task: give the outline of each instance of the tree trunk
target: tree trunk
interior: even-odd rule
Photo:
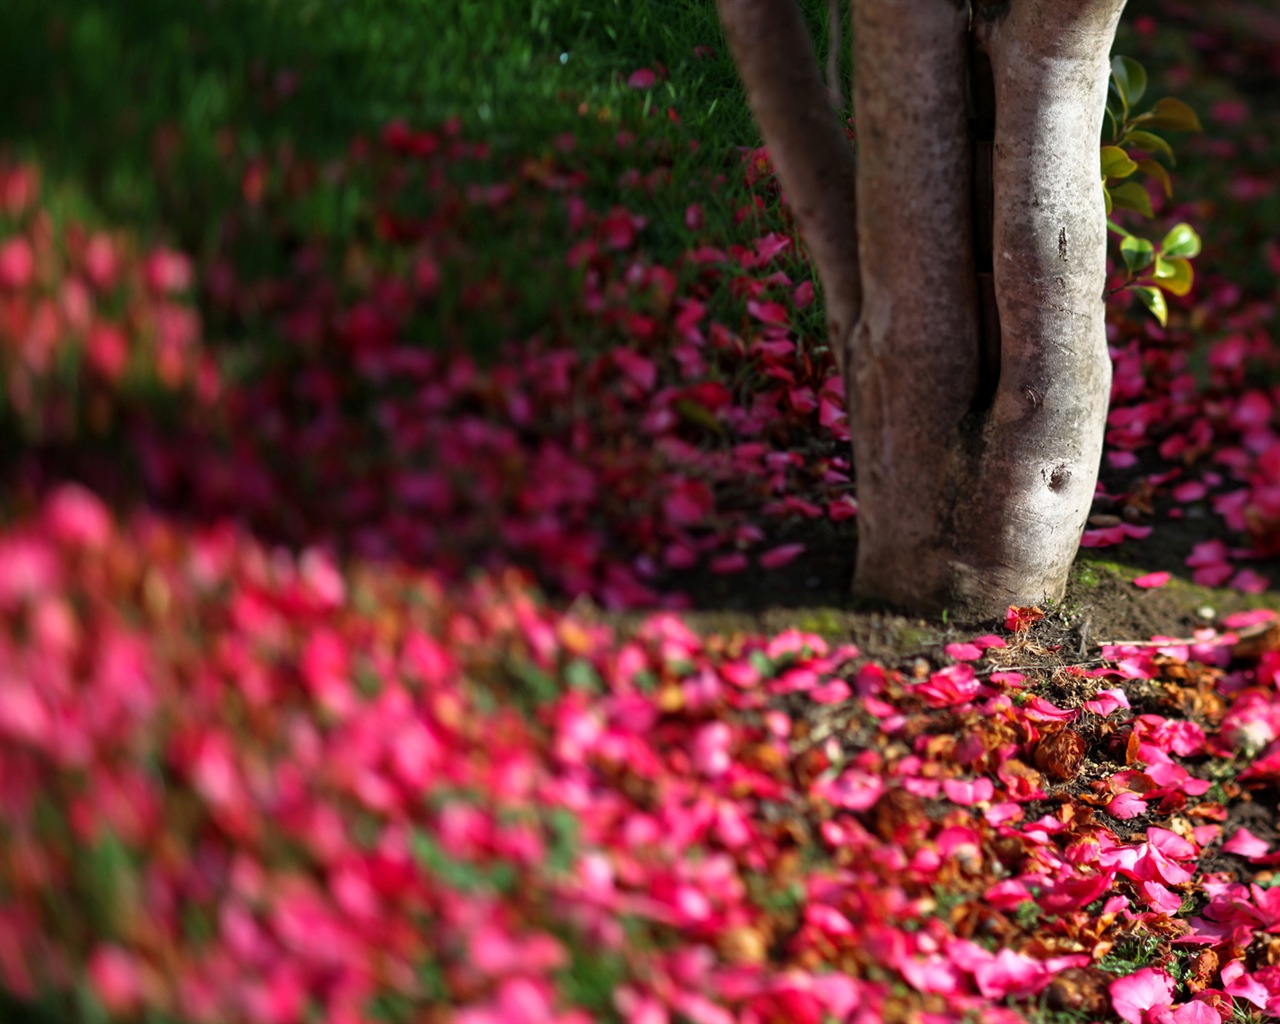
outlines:
[[[953,0],[854,0],[854,120],[858,141],[856,229],[861,306],[850,335],[831,339],[846,365],[859,504],[856,591],[910,610],[976,619],[998,618],[1009,605],[1059,600],[1091,505],[1102,446],[1111,377],[1102,318],[1106,235],[1098,149],[1109,74],[1109,52],[1124,0],[1014,0],[970,6]],[[780,44],[734,30],[748,8],[790,8],[777,0],[721,0],[721,12],[752,103],[774,157],[788,144],[759,112],[770,82],[750,73],[750,48]],[[804,142],[777,167],[785,189],[813,210],[824,198],[788,168],[815,156]],[[800,220],[827,293],[838,273]],[[846,207],[832,204],[825,213],[839,219]]]

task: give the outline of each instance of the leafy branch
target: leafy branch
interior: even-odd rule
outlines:
[[[1106,212],[1109,219],[1115,209],[1129,210],[1147,218],[1155,216],[1147,186],[1132,177],[1138,173],[1156,181],[1168,199],[1173,195],[1172,178],[1161,158],[1171,167],[1177,164],[1172,146],[1159,132],[1202,131],[1196,113],[1182,101],[1172,97],[1161,98],[1150,108],[1138,114],[1137,106],[1145,94],[1148,82],[1146,69],[1133,58],[1118,55],[1112,59],[1111,98],[1105,110],[1111,138],[1100,150]],[[1125,281],[1108,293],[1108,297],[1120,291],[1131,291],[1163,326],[1167,321],[1168,311],[1164,293],[1182,296],[1191,290],[1195,276],[1190,261],[1201,251],[1201,241],[1195,230],[1183,222],[1173,226],[1158,245],[1108,219],[1108,229],[1121,237],[1119,251],[1127,272]]]

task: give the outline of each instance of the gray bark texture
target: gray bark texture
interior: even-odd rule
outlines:
[[[810,44],[780,32],[775,23],[789,17],[804,30],[793,0],[719,0],[721,14],[754,111],[831,304],[831,341],[847,378],[859,505],[855,591],[901,608],[977,621],[1001,617],[1007,607],[1061,599],[1094,494],[1112,375],[1102,318],[1106,236],[1099,151],[1112,41],[1125,0],[1008,0],[971,5],[960,0],[853,0],[854,122],[858,145],[855,188],[844,185],[844,171],[824,178],[812,165],[830,165],[830,132],[796,131],[796,120],[832,122],[829,103],[813,98],[820,80]],[[813,70],[808,89],[791,88],[806,66]]]

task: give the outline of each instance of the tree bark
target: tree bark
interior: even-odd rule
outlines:
[[[984,327],[977,295],[971,215],[971,156],[964,119],[966,79],[972,81],[968,11],[947,0],[855,3],[855,123],[861,143],[858,193],[885,199],[858,209],[865,303],[852,348],[854,446],[860,508],[855,590],[897,605],[969,618],[995,618],[1009,605],[1060,600],[1093,498],[1111,383],[1103,316],[1106,235],[1098,151],[1109,72],[1109,50],[1124,0],[1019,0],[974,11],[978,48],[989,58],[994,82],[995,136],[991,165],[993,218],[990,259],[998,324]],[[996,358],[983,358],[984,335]]]
[[[855,590],[903,607],[943,608],[963,537],[953,514],[967,476],[965,426],[979,385],[980,349],[971,208],[971,152],[966,121],[968,10],[948,0],[870,2],[854,4],[854,112],[859,149],[858,192],[864,199],[857,210],[865,302],[851,345],[850,412],[859,507]]]
[[[850,416],[860,509],[855,587],[858,593],[918,612],[949,612],[970,620],[998,618],[1007,606],[1060,599],[1092,501],[1103,439],[1111,373],[1104,332],[1105,221],[1098,149],[1109,74],[1109,52],[1124,0],[888,0],[854,0],[854,117],[859,146],[856,177],[857,253],[850,257],[843,219],[855,192],[842,186],[836,199],[821,194],[833,179],[818,170],[844,164],[832,156],[833,135],[799,130],[797,112],[822,123],[821,78],[795,4],[774,0],[720,0],[720,8],[760,127],[792,201],[830,302],[835,297],[832,343],[846,351],[839,329],[862,303],[847,346]]]

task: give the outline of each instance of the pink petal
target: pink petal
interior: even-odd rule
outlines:
[[[1126,792],[1122,792],[1114,796],[1104,808],[1108,814],[1121,820],[1137,817],[1145,813],[1147,809],[1146,800],[1138,794]]]
[[[633,72],[629,77],[627,83],[629,87],[636,89],[645,89],[650,88],[656,83],[657,79],[656,74],[651,70],[647,68],[642,68]]]
[[[1079,715],[1079,709],[1063,709],[1038,696],[1033,696],[1023,707],[1023,711],[1026,717],[1034,721],[1049,722],[1066,722],[1075,720]]]
[[[973,643],[966,643],[959,642],[947,644],[944,649],[946,654],[959,661],[971,661],[982,657],[982,649]]]
[[[837,704],[848,700],[852,692],[848,684],[842,680],[836,679],[817,687],[809,691],[809,696],[815,703],[824,704]]]
[[[1039,991],[1049,979],[1042,963],[1024,954],[1005,948],[999,951],[993,959],[985,964],[976,965],[973,972],[975,982],[982,995],[990,999],[997,999],[1009,996],[1027,996]]]
[[[694,765],[701,772],[710,777],[716,777],[726,772],[732,763],[730,751],[733,735],[731,727],[726,723],[716,721],[702,726],[694,735],[692,752]]]
[[[747,303],[748,313],[765,324],[784,326],[788,325],[788,313],[786,307],[779,303],[773,302],[759,302],[752,300]]]
[[[1253,861],[1263,857],[1268,853],[1269,844],[1260,838],[1255,836],[1246,827],[1240,827],[1222,847],[1223,851],[1241,856]]]
[[[1199,852],[1194,845],[1174,831],[1156,826],[1147,829],[1147,839],[1151,846],[1168,857],[1179,860],[1189,860],[1197,857]]]
[[[760,555],[759,562],[762,568],[773,569],[787,565],[805,551],[805,545],[801,543],[791,543],[778,546]]]
[[[819,1000],[825,1004],[830,1015],[838,1020],[846,1020],[861,1002],[861,990],[856,979],[836,973],[811,976],[811,989]]]
[[[1177,914],[1182,905],[1182,898],[1158,882],[1152,881],[1141,881],[1137,886],[1150,907],[1172,917]]]
[[[1113,1008],[1118,1015],[1129,1024],[1143,1024],[1147,1016],[1145,1012],[1152,1008],[1172,1005],[1173,979],[1162,970],[1145,968],[1129,976],[1116,979],[1109,987]]]
[[[103,547],[110,539],[113,527],[110,512],[98,497],[83,487],[75,484],[66,484],[59,487],[47,501],[45,508],[45,518],[53,535],[62,543],[96,549]]]
[[[812,795],[819,798],[826,798],[833,806],[855,811],[867,810],[877,802],[884,790],[884,780],[878,775],[850,769],[835,779],[815,782],[811,790]]]
[[[1223,625],[1230,629],[1241,629],[1266,622],[1270,622],[1276,619],[1276,613],[1269,609],[1252,609],[1231,614],[1223,620]]]
[[[990,800],[994,794],[994,785],[989,778],[981,777],[973,780],[945,779],[942,784],[944,792],[951,801],[958,804],[969,806]]]
[[[1175,487],[1172,492],[1174,499],[1180,502],[1185,503],[1197,501],[1205,497],[1207,490],[1203,482],[1197,481],[1187,481]]]
[[[1128,709],[1132,706],[1123,690],[1116,688],[1100,690],[1093,699],[1085,702],[1083,706],[1089,711],[1102,717],[1106,717],[1110,712],[1121,708]]]
[[[713,558],[710,563],[710,570],[717,574],[729,574],[743,571],[748,567],[749,561],[746,555],[741,552],[734,552]]]
[[[1221,1018],[1217,1011],[1203,1001],[1197,1000],[1184,1004],[1172,1012],[1170,1019],[1173,1024],[1221,1024]]]
[[[1162,587],[1168,583],[1171,577],[1169,572],[1160,571],[1146,574],[1138,577],[1133,580],[1133,585],[1145,589],[1150,589]]]
[[[1238,960],[1233,960],[1222,968],[1221,975],[1224,991],[1233,997],[1247,1000],[1262,1010],[1267,1007],[1269,996],[1268,989],[1255,978],[1247,973],[1243,964]]]
[[[1023,883],[1015,879],[1008,879],[997,883],[986,890],[983,896],[983,901],[997,909],[1006,910],[1032,899],[1031,893]]]
[[[1255,594],[1265,593],[1270,587],[1270,580],[1253,570],[1248,568],[1238,571],[1229,583],[1233,589],[1246,593]]]
[[[849,919],[836,908],[822,904],[811,904],[805,908],[805,917],[806,921],[829,935],[851,935],[856,931]]]

